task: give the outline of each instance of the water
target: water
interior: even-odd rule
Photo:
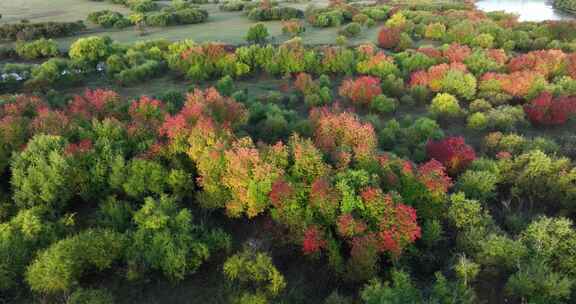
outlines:
[[[562,20],[575,19],[575,17],[555,9],[550,1],[540,0],[480,0],[475,3],[478,9],[489,12],[492,11],[506,11],[506,12],[518,14],[520,21],[533,21],[556,20]]]

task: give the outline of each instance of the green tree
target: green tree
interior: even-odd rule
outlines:
[[[126,244],[126,240],[124,235],[108,230],[100,230],[88,229],[76,235],[60,240],[38,254],[33,263],[28,266],[26,273],[26,280],[33,291],[41,293],[52,294],[70,291],[73,287],[77,286],[83,274],[90,270],[94,269],[100,271],[111,268],[115,262],[119,261],[123,256]]]
[[[227,259],[223,266],[224,274],[228,280],[237,284],[240,291],[239,296],[235,299],[237,303],[243,304],[252,303],[267,303],[282,292],[286,286],[284,276],[276,269],[270,256],[264,253],[255,251],[249,248],[245,248],[242,252],[236,254]],[[253,302],[247,300],[253,298]]]
[[[130,269],[129,276],[138,276],[139,270],[146,271],[151,269],[159,271],[172,280],[181,280],[187,275],[196,271],[201,264],[207,260],[214,251],[222,249],[228,249],[230,245],[230,237],[220,230],[208,230],[192,223],[192,215],[189,210],[179,208],[174,198],[163,195],[158,199],[146,198],[141,209],[134,214],[134,221],[137,227],[132,238],[132,243],[129,249],[129,263]]]
[[[246,41],[250,43],[264,43],[269,35],[268,30],[264,24],[265,23],[257,23],[249,28],[247,33],[245,37]]]
[[[62,137],[47,135],[37,135],[29,141],[24,151],[15,155],[12,161],[11,168],[12,174],[11,183],[13,191],[13,197],[17,205],[21,207],[46,206],[59,210],[65,207],[68,202],[74,194],[73,183],[70,177],[71,168],[69,162],[64,154],[65,141]]]
[[[69,55],[71,59],[95,64],[101,61],[105,60],[113,53],[113,49],[112,42],[111,38],[106,36],[101,37],[99,36],[93,36],[91,37],[81,38],[75,41],[70,47]]]

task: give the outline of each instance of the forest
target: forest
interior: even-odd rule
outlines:
[[[0,31],[0,303],[85,304],[141,303],[256,304],[446,304],[507,303],[519,304],[576,303],[576,77],[576,19],[529,22],[512,13],[480,11],[473,2],[429,0],[373,2],[337,0],[322,2],[251,0],[203,1],[105,0],[73,0],[110,8],[85,13],[85,20],[24,20],[14,22],[2,11]],[[213,26],[212,33],[226,29],[213,14],[235,17],[250,25],[237,43],[173,38],[167,28]],[[316,40],[317,35],[335,35],[331,44]],[[122,35],[128,40],[117,41],[107,34]],[[166,29],[163,39],[148,38]],[[570,1],[557,0],[553,6],[569,5]]]

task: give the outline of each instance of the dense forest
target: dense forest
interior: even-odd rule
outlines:
[[[144,40],[121,44],[106,36],[82,35],[65,48],[54,39],[86,32],[84,22],[29,22],[0,24],[0,39],[8,41],[0,51],[0,302],[90,304],[131,303],[227,303],[250,304],[281,303],[368,304],[421,303],[439,304],[476,303],[574,303],[576,299],[576,134],[576,21],[519,22],[515,14],[479,11],[470,3],[368,3],[337,1],[300,10],[277,3],[230,0],[219,4],[219,10],[241,13],[254,22],[240,45],[186,40]],[[114,2],[136,12],[127,17],[112,11],[92,12],[87,20],[100,27],[137,28],[211,22],[201,3],[175,1],[166,8],[150,0]],[[337,28],[338,38],[330,46],[305,43],[308,28]],[[285,42],[272,41],[268,21],[281,21]],[[378,29],[371,42],[351,43],[354,38],[373,29]]]

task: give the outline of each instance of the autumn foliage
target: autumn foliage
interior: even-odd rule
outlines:
[[[531,71],[539,74],[547,78],[558,73],[563,69],[566,56],[561,50],[539,50],[538,51],[534,51],[512,58],[508,64],[508,68],[510,72],[525,71]]]
[[[339,89],[339,93],[340,95],[349,99],[354,103],[360,105],[366,105],[370,104],[373,98],[383,93],[380,85],[380,81],[378,78],[369,76],[364,76],[354,80],[352,79],[345,80],[342,84]]]
[[[396,47],[399,43],[400,42],[401,28],[395,27],[387,27],[385,26],[380,29],[378,36],[378,45],[382,48],[388,49],[392,49]]]
[[[559,125],[563,124],[576,113],[576,97],[562,97],[554,98],[551,93],[544,92],[523,107],[528,118],[533,124],[540,125]]]
[[[474,149],[470,146],[466,144],[463,137],[449,137],[436,141],[432,140],[427,143],[426,148],[428,157],[436,160],[443,164],[443,165],[451,174],[455,174],[461,172],[469,166],[470,164],[476,157]]]
[[[351,159],[358,160],[364,160],[372,157],[377,144],[377,138],[373,126],[369,123],[362,123],[354,113],[348,112],[341,112],[334,108],[323,107],[311,111],[310,117],[315,127],[314,139],[316,144],[321,150],[334,156],[342,164],[347,164]]]

